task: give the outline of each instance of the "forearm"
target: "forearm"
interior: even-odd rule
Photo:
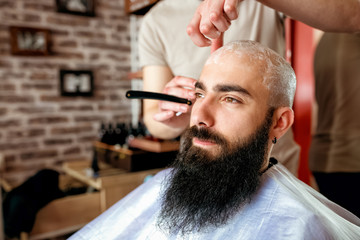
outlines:
[[[265,5],[284,13],[288,16],[320,30],[332,32],[360,32],[360,0],[256,0]]]
[[[181,133],[185,130],[186,126],[179,128],[172,127],[168,126],[165,124],[157,121],[153,119],[154,114],[156,114],[158,110],[153,110],[153,111],[148,109],[145,114],[145,111],[144,114],[144,122],[152,136],[162,139],[173,139],[181,135]]]

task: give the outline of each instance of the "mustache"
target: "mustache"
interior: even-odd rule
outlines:
[[[207,128],[202,127],[198,128],[197,126],[193,126],[189,128],[187,134],[188,137],[193,138],[195,137],[201,140],[204,140],[213,142],[220,145],[226,145],[227,143],[226,139],[222,135],[212,131]]]

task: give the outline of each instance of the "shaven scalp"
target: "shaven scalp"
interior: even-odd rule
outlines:
[[[238,59],[246,58],[247,63],[250,65],[256,64],[258,68],[262,73],[264,86],[270,91],[269,106],[277,108],[280,107],[292,107],[296,88],[296,79],[294,71],[289,63],[277,53],[269,48],[266,47],[257,42],[248,40],[243,40],[239,41],[234,41],[227,44],[220,48],[212,54],[205,64],[214,64],[221,65],[222,61],[221,59],[228,54],[235,55]]]

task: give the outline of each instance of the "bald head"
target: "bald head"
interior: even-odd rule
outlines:
[[[290,64],[281,56],[272,50],[256,42],[243,40],[241,41],[235,41],[227,44],[220,48],[212,54],[205,64],[205,65],[212,64],[220,65],[224,63],[224,59],[230,58],[241,59],[242,64],[246,63],[258,72],[262,77],[262,83],[269,91],[269,96],[268,105],[275,108],[282,107],[292,107],[296,86],[296,79],[295,74]],[[233,61],[234,68],[238,62]]]

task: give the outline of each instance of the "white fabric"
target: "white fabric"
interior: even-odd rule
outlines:
[[[217,239],[222,240],[227,239],[236,240],[257,239],[261,240],[268,239],[276,240],[280,239],[293,240],[314,239],[318,240],[333,239],[351,240],[360,239],[360,220],[348,211],[333,203],[297,179],[282,166],[278,164],[270,169],[262,176],[260,188],[251,201],[224,226],[220,228],[215,228],[205,233],[194,233],[185,237],[178,235],[167,236],[156,227],[156,221],[160,208],[160,202],[159,197],[162,190],[162,183],[169,173],[169,170],[164,170],[132,192],[90,223],[73,235],[70,240],[80,239],[87,240],[104,239],[108,240],[115,239],[151,239],[155,240],[168,239]],[[339,214],[334,213],[331,208]]]

